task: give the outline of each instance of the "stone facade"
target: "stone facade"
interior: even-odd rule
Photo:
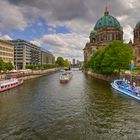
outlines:
[[[90,41],[86,43],[84,50],[83,48],[84,54],[84,62],[88,61],[95,52],[99,49],[107,46],[114,40],[118,40],[123,41],[123,30],[116,18],[112,17],[114,16],[109,15],[107,8],[106,9],[104,13],[104,16],[99,19],[96,23],[94,28],[91,32],[89,38]],[[140,66],[140,20],[136,25],[134,29],[134,37],[133,44],[131,40],[130,39],[129,45],[130,43],[133,47],[134,56],[135,56],[134,60],[135,66]]]
[[[136,66],[140,66],[140,20],[136,25],[136,27],[134,29],[134,41],[133,42],[135,43],[133,43],[135,58],[135,64]]]
[[[96,24],[94,28],[91,32],[89,37],[90,41],[91,42],[86,43],[84,50],[83,48],[84,54],[84,60],[85,62],[89,60],[92,55],[99,49],[107,46],[114,40],[119,40],[123,41],[123,31],[122,26],[121,28],[119,21],[118,23],[117,19],[110,15],[109,14],[108,10],[106,9],[105,13],[104,11],[104,16],[99,19]]]

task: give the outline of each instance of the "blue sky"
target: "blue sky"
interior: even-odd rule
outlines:
[[[56,57],[61,56],[65,58],[71,60],[74,58],[79,60],[83,60],[83,49],[87,41],[89,41],[89,36],[91,31],[94,27],[97,21],[103,16],[106,4],[106,1],[108,1],[108,7],[110,14],[116,18],[120,23],[123,28],[125,42],[129,42],[130,38],[133,40],[133,30],[136,24],[140,19],[139,13],[140,5],[139,0],[117,0],[113,1],[105,0],[59,0],[38,0],[40,1],[34,0],[0,0],[0,7],[1,10],[0,15],[0,39],[23,39],[29,41],[46,49],[52,52]]]
[[[61,33],[65,34],[70,33],[70,31],[67,27],[63,26],[59,26],[53,27],[54,26],[49,26],[46,20],[45,20],[41,17],[39,17],[36,19],[23,30],[14,29],[10,29],[9,31],[9,29],[4,31],[3,34],[7,34],[11,36],[13,40],[14,39],[20,39],[18,38],[30,41],[36,39],[36,38],[40,38],[45,34],[50,34],[57,33],[55,34]]]

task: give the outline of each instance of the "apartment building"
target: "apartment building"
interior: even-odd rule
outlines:
[[[45,49],[41,48],[41,64],[54,64],[55,62],[55,58],[52,53]]]
[[[14,47],[12,43],[8,41],[2,40],[0,38],[0,60],[1,58],[4,62],[8,63],[6,62],[12,62],[10,63],[14,64]]]
[[[49,51],[45,50],[38,46],[34,44],[24,40],[18,39],[19,40],[14,40],[12,41],[14,45],[14,63],[17,69],[25,69],[26,67],[26,65],[31,64],[46,64],[48,63],[53,64],[54,62],[54,57]]]

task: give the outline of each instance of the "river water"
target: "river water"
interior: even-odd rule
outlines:
[[[69,83],[65,84],[59,84],[59,77],[60,73],[56,73],[31,80],[25,81],[23,85],[15,89],[0,93],[0,140],[129,140],[136,140],[140,139],[140,102],[119,93],[113,91],[110,86],[108,82],[103,81],[95,79],[86,75],[80,71],[73,71],[73,77]]]

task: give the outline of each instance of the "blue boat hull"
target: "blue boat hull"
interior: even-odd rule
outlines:
[[[122,88],[120,88],[117,84],[113,83],[111,83],[112,88],[115,89],[115,90],[127,95],[138,100],[140,100],[140,97],[138,93],[135,93],[126,89]],[[116,79],[115,81],[117,81]],[[118,81],[120,81],[119,79]]]

